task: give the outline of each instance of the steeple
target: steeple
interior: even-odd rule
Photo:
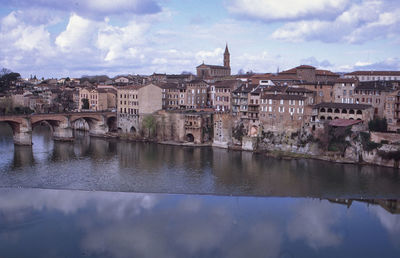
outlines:
[[[226,46],[224,54],[224,67],[230,67],[230,54],[229,52],[227,43],[226,42]]]

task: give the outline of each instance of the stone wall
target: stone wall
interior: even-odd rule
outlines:
[[[388,143],[399,143],[400,141],[400,134],[394,133],[389,133],[375,132],[371,132],[371,141],[378,143],[381,143],[381,141],[388,141]]]
[[[140,128],[139,115],[123,114],[119,113],[117,119],[117,126],[119,131],[123,133],[131,133],[135,134],[139,132],[141,127]]]

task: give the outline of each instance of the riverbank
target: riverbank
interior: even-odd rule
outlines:
[[[108,133],[110,134],[100,136],[98,135],[92,135],[90,136],[108,139],[117,139],[122,141],[135,142],[144,142],[155,143],[165,145],[188,147],[211,147],[236,151],[245,151],[260,154],[272,158],[289,160],[302,159],[309,159],[325,161],[336,163],[346,164],[370,165],[395,168],[400,168],[400,164],[395,158],[387,159],[381,156],[383,151],[390,153],[395,148],[391,145],[385,145],[373,150],[364,151],[358,142],[352,142],[343,153],[332,151],[322,151],[315,143],[308,143],[303,146],[298,146],[292,143],[263,144],[260,139],[254,138],[250,138],[244,139],[242,145],[215,144],[210,142],[202,143],[167,141],[160,141],[156,139],[151,139],[143,137],[133,136],[129,134]]]

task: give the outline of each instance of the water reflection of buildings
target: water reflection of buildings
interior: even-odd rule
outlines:
[[[353,203],[354,202],[360,202],[369,204],[374,205],[378,205],[385,209],[388,212],[392,214],[400,214],[400,199],[329,199],[328,198],[329,202],[341,204],[346,205],[349,209]]]
[[[13,163],[13,167],[17,168],[26,166],[30,166],[34,165],[35,161],[32,148],[30,147],[32,146],[14,146],[14,152]]]

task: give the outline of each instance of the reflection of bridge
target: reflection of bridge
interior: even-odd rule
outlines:
[[[79,112],[75,113],[59,113],[43,114],[21,115],[8,115],[0,116],[0,122],[8,123],[11,127],[13,132],[14,143],[18,145],[32,145],[32,129],[36,126],[44,123],[49,126],[51,131],[52,131],[54,140],[59,140],[68,141],[73,139],[73,125],[75,121],[82,119],[89,125],[89,133],[94,136],[102,136],[116,128],[116,112]]]

